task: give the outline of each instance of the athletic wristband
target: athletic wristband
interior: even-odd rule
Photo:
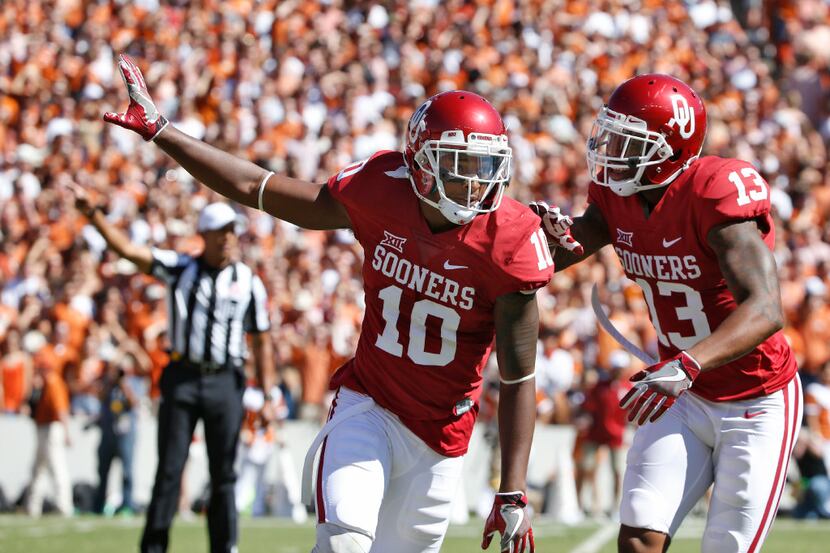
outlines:
[[[535,372],[520,378],[512,380],[505,380],[500,378],[500,383],[503,384],[509,385],[521,383],[535,378]]]
[[[268,172],[264,177],[261,182],[258,189],[258,206],[259,210],[264,211],[263,202],[263,195],[265,188],[267,182],[270,177],[274,175],[274,172]]]

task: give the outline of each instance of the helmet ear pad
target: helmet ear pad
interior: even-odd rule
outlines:
[[[420,177],[419,181],[421,182],[417,183],[419,193],[425,196],[428,196],[434,192],[437,186],[435,179],[429,174],[423,171],[418,171]]]

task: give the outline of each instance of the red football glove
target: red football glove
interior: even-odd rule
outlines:
[[[533,553],[535,549],[530,513],[527,508],[528,500],[523,491],[505,493],[496,493],[493,506],[485,524],[483,538],[481,545],[482,549],[488,549],[493,536],[497,531],[501,534],[500,551],[512,553]]]
[[[555,246],[564,248],[569,251],[581,256],[584,252],[583,246],[573,238],[570,229],[573,223],[572,217],[562,214],[559,206],[550,206],[544,201],[532,202],[529,205],[530,209],[542,219],[542,224],[549,242]]]
[[[636,418],[637,424],[642,425],[647,421],[654,422],[673,404],[678,396],[690,388],[694,380],[699,374],[701,369],[697,361],[684,351],[672,358],[648,367],[632,376],[629,381],[636,383],[632,389],[623,397],[619,404],[621,408],[629,410],[628,419],[632,423]]]
[[[130,99],[127,111],[122,114],[108,112],[104,114],[103,119],[108,122],[136,132],[146,141],[153,140],[168,124],[167,119],[159,113],[150,96],[141,72],[137,65],[126,55],[122,54],[119,58],[119,68],[123,80],[127,88]]]

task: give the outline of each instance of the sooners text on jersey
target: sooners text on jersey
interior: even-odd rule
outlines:
[[[741,160],[705,157],[696,161],[668,187],[662,199],[646,219],[637,195],[619,197],[609,189],[592,184],[589,190],[589,201],[598,207],[607,223],[612,243],[628,277],[642,288],[659,341],[661,358],[665,359],[691,347],[710,334],[737,306],[720,269],[716,256],[707,241],[707,233],[715,226],[734,221],[754,219],[758,224],[765,242],[772,251],[775,238],[767,183],[751,165]],[[697,378],[691,391],[711,401],[727,401],[767,395],[785,387],[797,370],[793,354],[782,333],[778,332],[743,357],[701,375]]]
[[[477,216],[471,223],[433,235],[421,213],[419,200],[413,193],[401,152],[380,152],[364,162],[348,167],[327,182],[332,195],[346,207],[356,236],[366,252],[362,271],[366,308],[356,354],[332,378],[332,386],[345,385],[371,396],[378,404],[398,415],[403,423],[435,450],[450,457],[465,454],[478,409],[482,370],[491,349],[495,331],[493,314],[496,297],[507,293],[534,290],[548,283],[554,268],[537,217],[526,207],[507,197],[496,211]]]

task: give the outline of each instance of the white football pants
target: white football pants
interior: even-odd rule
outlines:
[[[638,429],[628,454],[620,513],[620,523],[631,527],[645,528],[673,535],[686,515],[710,486],[714,486],[701,548],[704,553],[753,553],[759,551],[774,519],[785,482],[789,459],[801,424],[803,410],[800,381],[797,375],[785,388],[768,396],[740,401],[716,403],[705,400],[691,393],[685,393],[661,418]]]
[[[327,539],[331,525],[355,532],[370,539],[372,553],[426,553],[439,551],[448,526],[452,501],[460,483],[463,457],[445,457],[434,451],[402,424],[394,414],[374,404],[370,409],[350,417],[335,427],[323,442],[318,468],[316,498],[318,521],[318,541],[315,551],[328,551],[329,545],[320,542]],[[335,419],[351,406],[367,400],[367,396],[341,386],[334,401],[330,418]]]

